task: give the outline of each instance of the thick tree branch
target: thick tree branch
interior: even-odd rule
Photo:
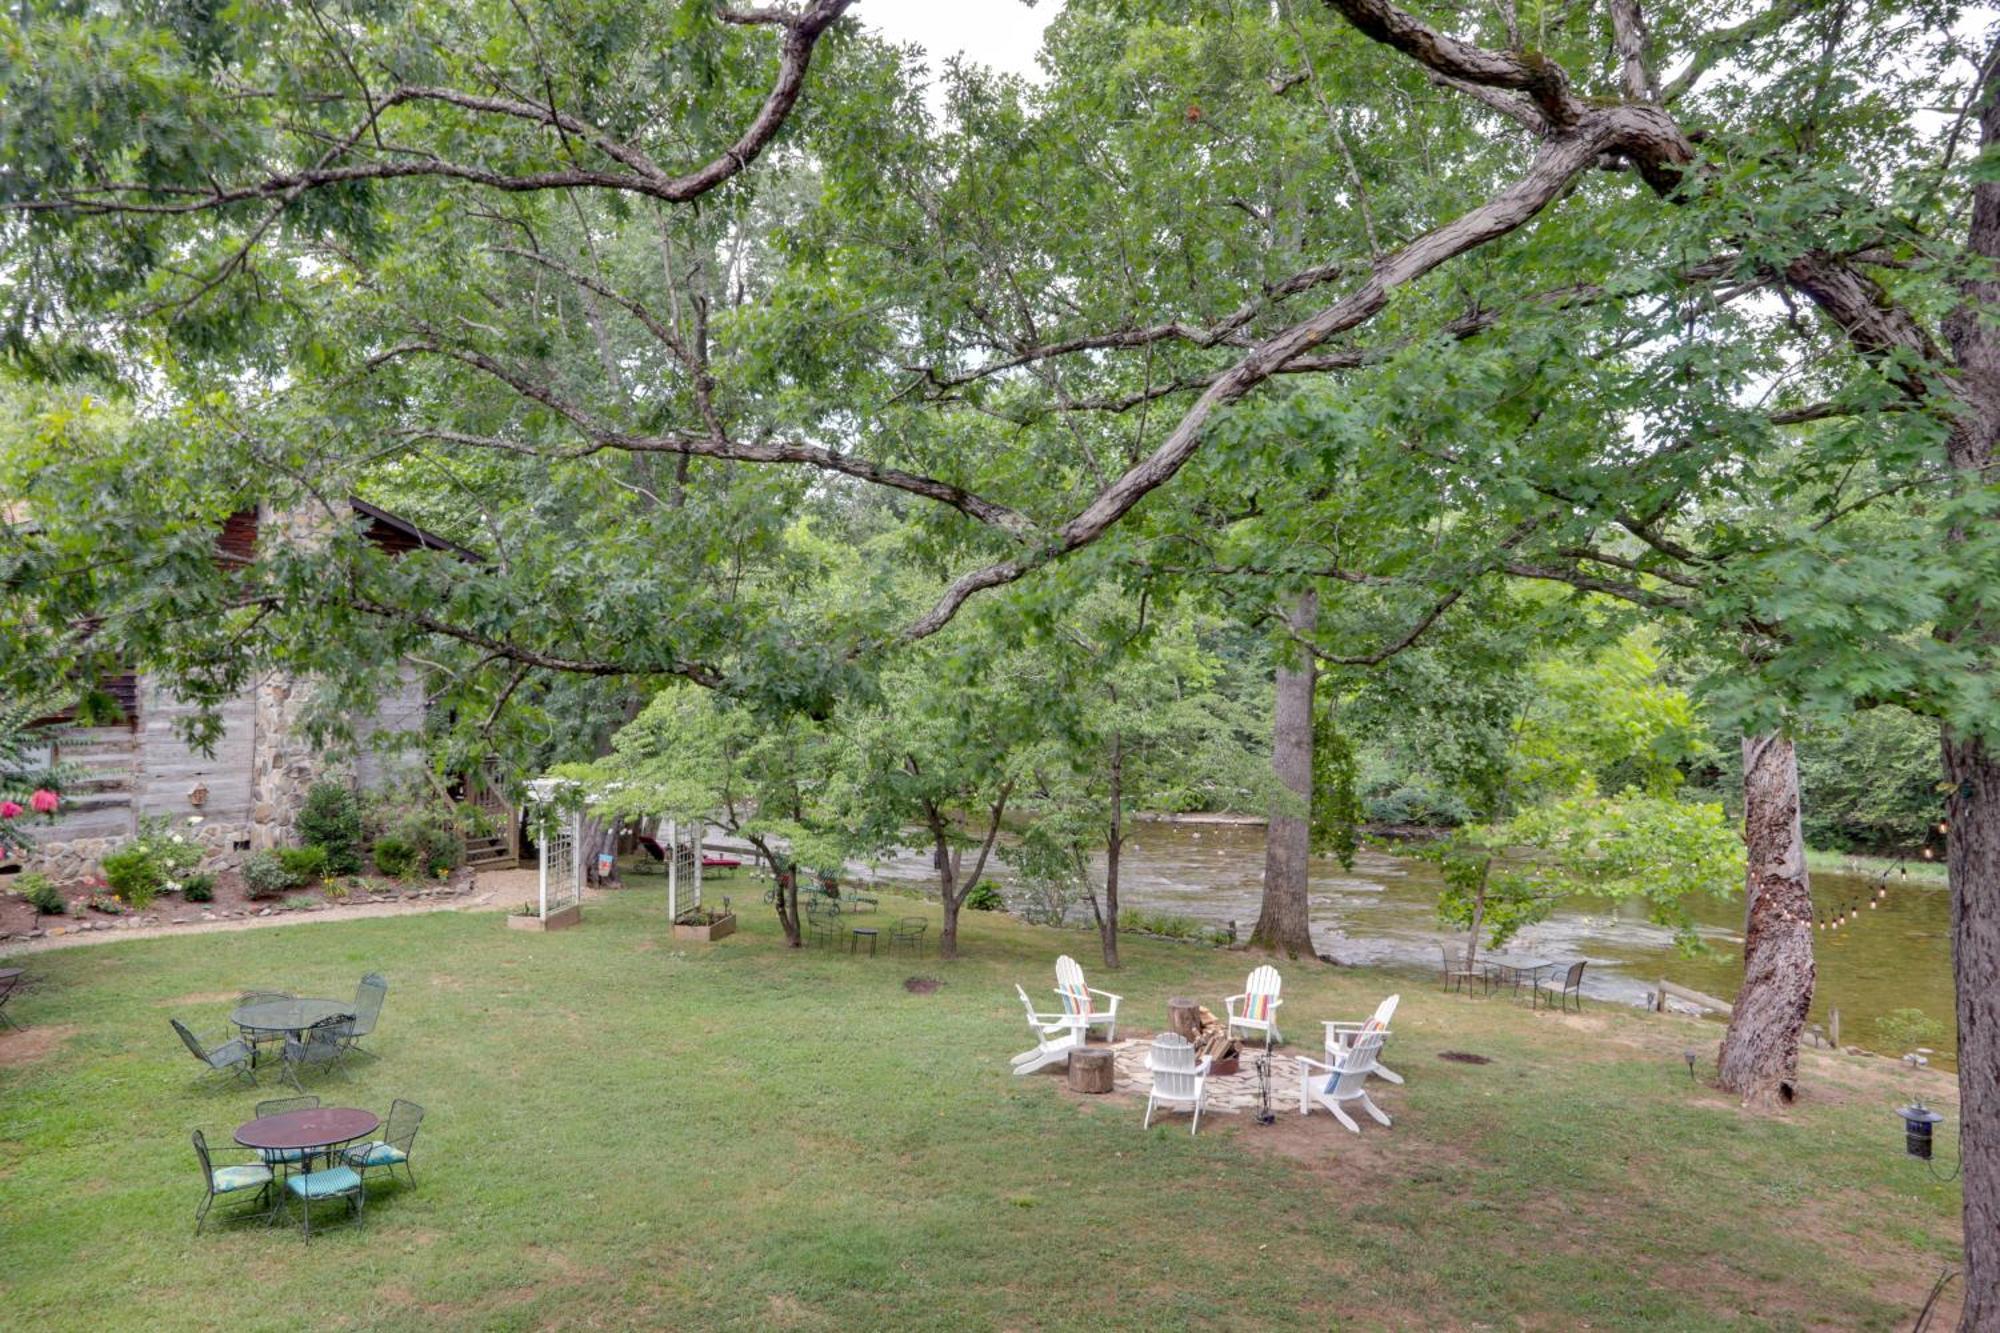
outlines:
[[[1155,450],[1117,479],[1057,532],[1053,541],[1031,554],[970,572],[951,585],[929,611],[904,629],[904,640],[920,639],[941,630],[975,592],[1011,583],[1050,561],[1096,540],[1156,488],[1168,482],[1195,453],[1214,414],[1333,337],[1365,323],[1385,308],[1392,292],[1461,254],[1515,231],[1557,199],[1603,152],[1629,150],[1661,162],[1690,159],[1691,149],[1673,121],[1654,108],[1626,106],[1588,110],[1580,124],[1545,141],[1525,175],[1485,203],[1382,259],[1361,286],[1333,305],[1266,340],[1212,382]]]
[[[673,662],[664,666],[564,657],[453,624],[432,615],[363,598],[347,598],[342,603],[352,609],[374,617],[406,623],[430,633],[481,648],[492,656],[528,666],[571,674],[591,676],[677,676],[711,689],[720,689],[725,682],[721,673],[711,666],[696,662]]]
[[[252,200],[289,201],[304,191],[362,181],[425,177],[452,179],[510,193],[589,187],[634,193],[671,203],[685,203],[710,192],[747,168],[775,137],[801,95],[816,41],[855,0],[815,0],[799,12],[758,11],[753,15],[723,14],[722,22],[774,24],[783,28],[778,77],[754,117],[736,139],[711,160],[678,176],[667,175],[642,152],[549,105],[426,86],[403,86],[385,92],[342,147],[348,149],[391,108],[434,101],[472,112],[545,124],[586,140],[625,170],[599,170],[574,166],[527,172],[507,172],[427,154],[413,158],[346,164],[323,163],[300,171],[275,171],[257,180],[199,190],[185,188],[169,190],[144,183],[108,182],[5,205],[17,211],[61,211],[86,215],[111,213],[178,214],[205,212]],[[145,202],[143,197],[183,195],[177,202]]]

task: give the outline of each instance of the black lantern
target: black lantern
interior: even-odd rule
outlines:
[[[1936,1111],[1926,1107],[1919,1100],[1911,1105],[1898,1108],[1897,1114],[1904,1120],[1906,1131],[1906,1151],[1908,1155],[1928,1161],[1932,1156],[1933,1127],[1945,1120],[1945,1116]]]

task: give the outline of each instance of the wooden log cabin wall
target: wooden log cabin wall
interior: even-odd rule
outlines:
[[[311,749],[298,724],[311,684],[272,674],[221,705],[222,732],[210,755],[191,748],[178,735],[175,723],[193,711],[145,674],[126,673],[100,683],[126,715],[117,725],[69,729],[54,756],[80,769],[56,824],[36,829],[36,847],[26,861],[0,865],[1,870],[39,869],[66,883],[95,873],[102,856],[136,833],[142,820],[159,816],[179,824],[206,849],[208,868],[235,868],[249,852],[289,843],[306,790],[321,777],[334,777],[365,790],[382,789],[402,774],[405,765],[383,741],[421,726],[425,699],[416,669],[404,667],[397,688],[381,699],[371,716],[355,720],[356,754],[335,759]],[[474,562],[480,557],[358,499],[352,512],[368,539],[397,554],[419,549],[445,549]],[[218,537],[218,559],[244,563],[254,560],[260,523],[257,511],[246,510],[229,518]]]

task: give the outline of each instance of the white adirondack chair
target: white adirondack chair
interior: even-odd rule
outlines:
[[[1380,1004],[1371,1018],[1363,1023],[1324,1021],[1326,1058],[1333,1060],[1337,1058],[1337,1052],[1351,1046],[1362,1035],[1379,1030],[1386,1038],[1391,1034],[1389,1026],[1399,1002],[1400,994],[1392,994]],[[1378,1060],[1373,1071],[1375,1075],[1395,1084],[1401,1084],[1405,1081],[1401,1075],[1381,1065]]]
[[[1205,1102],[1206,1081],[1212,1062],[1212,1057],[1196,1059],[1192,1045],[1178,1033],[1163,1033],[1155,1038],[1146,1061],[1152,1084],[1142,1128],[1150,1126],[1150,1119],[1156,1107],[1192,1106],[1194,1113],[1191,1135],[1198,1132],[1199,1118]]]
[[[1010,1061],[1015,1075],[1025,1075],[1059,1062],[1066,1062],[1070,1052],[1081,1047],[1085,1039],[1085,1018],[1065,1013],[1037,1013],[1026,991],[1017,984],[1016,990],[1026,1012],[1028,1023],[1039,1041],[1035,1048],[1012,1057]]]
[[[1088,987],[1081,966],[1071,956],[1063,955],[1058,958],[1056,965],[1057,993],[1061,997],[1065,1012],[1084,1017],[1086,1031],[1103,1026],[1106,1041],[1115,1040],[1116,1015],[1122,996]]]
[[[1268,1042],[1282,1042],[1283,1038],[1276,1025],[1275,1014],[1281,1003],[1281,977],[1273,966],[1261,965],[1249,974],[1244,993],[1226,998],[1225,1002],[1228,1018],[1228,1032],[1233,1036],[1237,1029],[1260,1035]]]
[[[1358,1134],[1359,1127],[1343,1108],[1346,1103],[1355,1102],[1372,1118],[1386,1127],[1391,1124],[1389,1117],[1370,1100],[1365,1089],[1366,1080],[1375,1069],[1376,1057],[1387,1035],[1383,1030],[1359,1035],[1352,1045],[1330,1053],[1327,1061],[1319,1061],[1300,1055],[1300,1114],[1307,1115],[1314,1103],[1325,1106],[1343,1126]]]

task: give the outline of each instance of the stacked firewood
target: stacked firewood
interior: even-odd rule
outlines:
[[[1204,1006],[1196,1005],[1188,1008],[1173,1007],[1171,1012],[1175,1029],[1192,1044],[1197,1058],[1212,1057],[1218,1064],[1239,1054],[1239,1044],[1229,1035],[1226,1025]]]

